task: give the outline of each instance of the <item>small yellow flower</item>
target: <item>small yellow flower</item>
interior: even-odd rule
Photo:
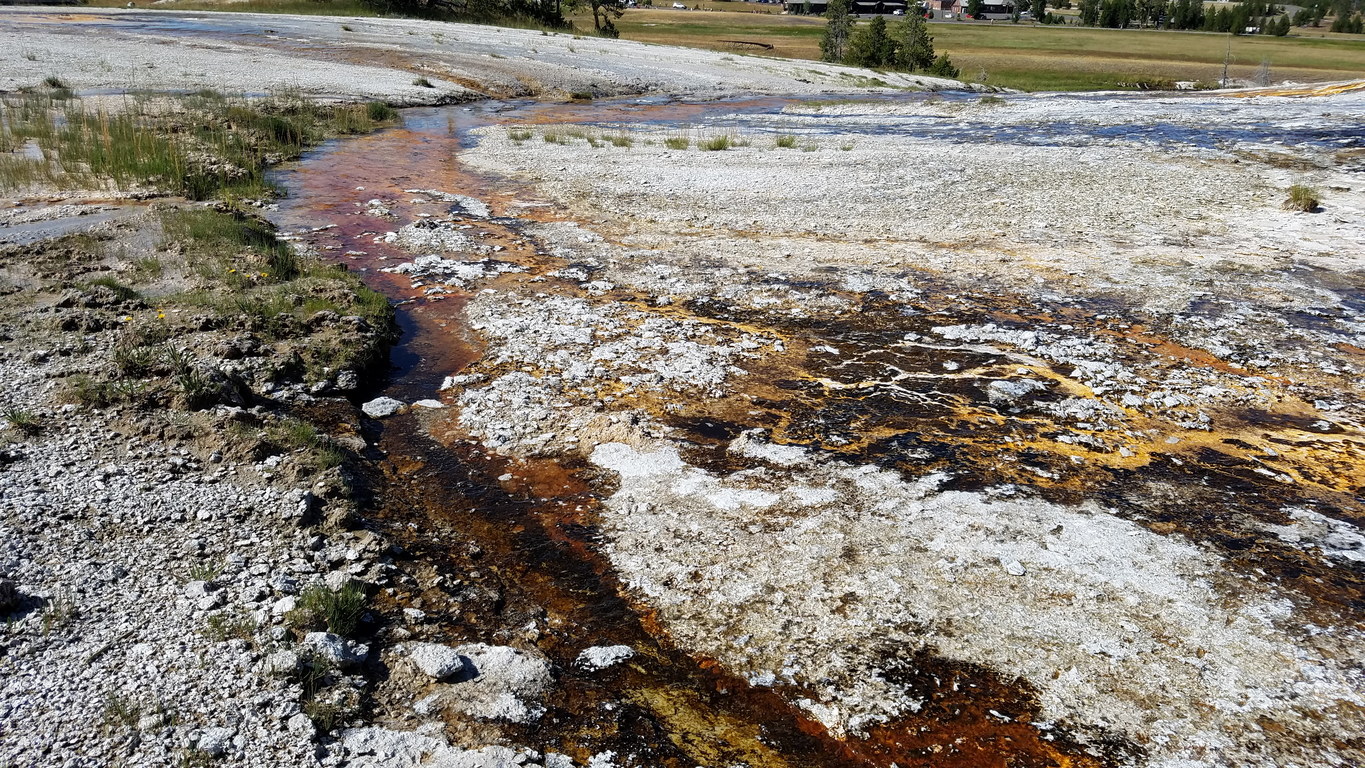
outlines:
[[[234,268],[228,270],[229,273],[235,273],[238,271]]]
[[[264,272],[261,272],[260,275],[262,277],[268,277],[268,273]]]

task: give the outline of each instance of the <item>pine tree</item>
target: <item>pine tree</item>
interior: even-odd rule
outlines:
[[[893,25],[890,34],[896,45],[894,62],[897,67],[909,71],[928,68],[933,64],[935,57],[933,39],[928,33],[928,26],[923,18],[915,15]]]
[[[881,67],[891,63],[894,46],[893,42],[887,34],[887,26],[884,18],[878,15],[868,25],[858,28],[851,37],[843,61],[848,64],[871,68]]]
[[[1100,0],[1080,0],[1080,13],[1082,24],[1089,26],[1097,26],[1099,22],[1100,12]]]
[[[946,53],[937,57],[929,68],[928,73],[933,75],[950,78],[957,78],[961,71],[952,63]]]
[[[830,0],[825,16],[828,21],[822,37],[821,44],[822,60],[829,62],[841,62],[845,57],[852,26],[852,20],[849,14],[849,8],[850,0]]]

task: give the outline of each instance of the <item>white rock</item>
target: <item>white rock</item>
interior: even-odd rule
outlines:
[[[232,741],[235,734],[234,729],[222,727],[210,727],[202,730],[196,742],[196,748],[210,755],[215,757],[224,755],[232,745]]]
[[[446,744],[442,741],[415,733],[390,730],[378,727],[347,728],[338,735],[338,740],[349,756],[375,756],[377,764],[399,766],[416,766],[426,756],[447,748]]]
[[[361,409],[366,415],[377,419],[387,417],[397,413],[405,406],[402,402],[393,398],[387,397],[380,397],[362,404]]]
[[[992,381],[987,387],[988,399],[993,403],[1012,403],[1036,391],[1044,389],[1044,384],[1032,379],[1020,379],[1018,380],[1000,380]]]
[[[585,649],[580,653],[575,662],[578,666],[590,670],[598,670],[610,667],[634,656],[636,652],[628,645],[613,645],[611,646],[595,646]]]
[[[299,736],[311,739],[316,735],[316,727],[310,718],[301,712],[290,717],[286,722],[286,727],[289,732]]]
[[[465,669],[465,662],[457,650],[448,646],[432,643],[415,643],[408,646],[409,657],[423,673],[437,680],[443,680],[453,677]]]
[[[352,666],[363,662],[368,655],[368,647],[364,645],[355,643],[332,633],[322,632],[311,632],[306,635],[302,645],[336,665],[342,667]]]
[[[550,664],[544,657],[532,652],[504,646],[491,646],[483,644],[459,645],[455,650],[466,659],[466,675],[472,675],[471,680],[451,686],[453,694],[447,703],[451,708],[480,719],[530,723],[545,713],[541,700],[551,687],[553,678]]]
[[[301,661],[299,656],[294,650],[284,649],[268,655],[263,662],[263,669],[268,674],[278,676],[291,676],[298,670]]]

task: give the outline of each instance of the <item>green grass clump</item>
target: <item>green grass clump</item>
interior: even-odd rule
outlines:
[[[1306,185],[1292,185],[1288,191],[1288,196],[1282,204],[1282,209],[1299,212],[1312,212],[1318,209],[1320,202],[1318,191]]]
[[[10,427],[27,436],[33,436],[42,432],[42,423],[38,416],[22,408],[13,407],[3,410],[3,417]]]
[[[223,642],[229,640],[237,639],[250,641],[253,637],[254,625],[249,617],[240,613],[229,613],[225,612],[212,615],[206,620],[203,635],[213,642]]]
[[[270,425],[266,430],[266,435],[269,442],[283,450],[294,450],[312,447],[319,441],[320,436],[317,430],[311,423],[293,417],[282,419]]]
[[[691,138],[684,136],[665,137],[664,144],[668,149],[679,150],[687,150],[691,145]]]
[[[515,142],[520,142],[528,140],[534,135],[531,130],[514,128],[508,130],[508,138]]]
[[[70,593],[64,591],[55,595],[49,599],[41,614],[42,619],[41,623],[43,634],[48,635],[54,631],[66,628],[82,615]]]
[[[162,277],[165,271],[163,262],[157,257],[153,256],[135,259],[132,264],[133,268],[133,275],[140,280],[155,280]]]
[[[262,174],[268,162],[296,157],[305,149],[331,136],[368,132],[397,116],[385,105],[324,105],[311,102],[298,94],[282,93],[263,99],[228,98],[210,89],[175,98],[131,101],[116,113],[88,107],[78,99],[66,100],[61,88],[45,93],[33,92],[0,99],[0,149],[13,149],[32,142],[42,154],[0,157],[0,190],[17,189],[44,182],[58,187],[125,190],[143,186],[200,200],[226,193],[241,197],[257,197],[271,194]]]
[[[365,106],[367,118],[375,122],[383,122],[395,120],[398,115],[397,111],[386,103],[378,101],[370,101]]]
[[[721,151],[730,149],[734,144],[732,137],[726,134],[722,134],[711,138],[704,141],[699,144],[700,148],[705,151]]]
[[[433,88],[435,87],[427,77],[419,77],[414,79],[412,83],[415,86],[426,88]]]
[[[184,244],[195,269],[204,277],[221,281],[238,288],[261,282],[284,282],[300,277],[300,264],[297,256],[289,245],[277,239],[272,228],[266,222],[234,212],[206,209],[168,211],[160,217],[163,231],[168,239]]]
[[[149,376],[159,368],[164,356],[161,350],[152,347],[121,344],[113,349],[113,360],[117,368],[123,375],[138,378]]]
[[[120,301],[135,302],[142,302],[142,296],[135,290],[112,277],[107,276],[103,276],[90,281],[87,287],[101,286],[110,289]]]
[[[795,136],[787,134],[776,137],[774,143],[777,148],[795,148],[797,145],[797,140]]]
[[[142,715],[142,709],[136,700],[113,692],[106,694],[105,701],[104,724],[106,728],[113,729],[121,726],[131,728],[136,726]]]
[[[303,590],[298,597],[296,607],[288,616],[290,623],[301,630],[314,630],[324,627],[328,631],[341,636],[352,636],[357,629],[365,607],[366,599],[363,589],[352,581],[337,591],[318,583]]]
[[[92,407],[104,407],[126,400],[128,395],[134,394],[127,386],[119,382],[103,381],[87,374],[77,374],[69,378],[62,391],[62,400],[69,403]]]

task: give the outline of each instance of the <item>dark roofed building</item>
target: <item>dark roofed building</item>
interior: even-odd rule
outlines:
[[[850,4],[850,13],[861,15],[890,15],[898,11],[903,14],[907,12],[908,4],[905,0],[853,0]],[[828,7],[828,0],[813,0],[808,4],[797,0],[786,0],[783,4],[784,11],[791,14],[800,14],[805,13],[809,4],[809,12],[812,15],[823,15]]]

